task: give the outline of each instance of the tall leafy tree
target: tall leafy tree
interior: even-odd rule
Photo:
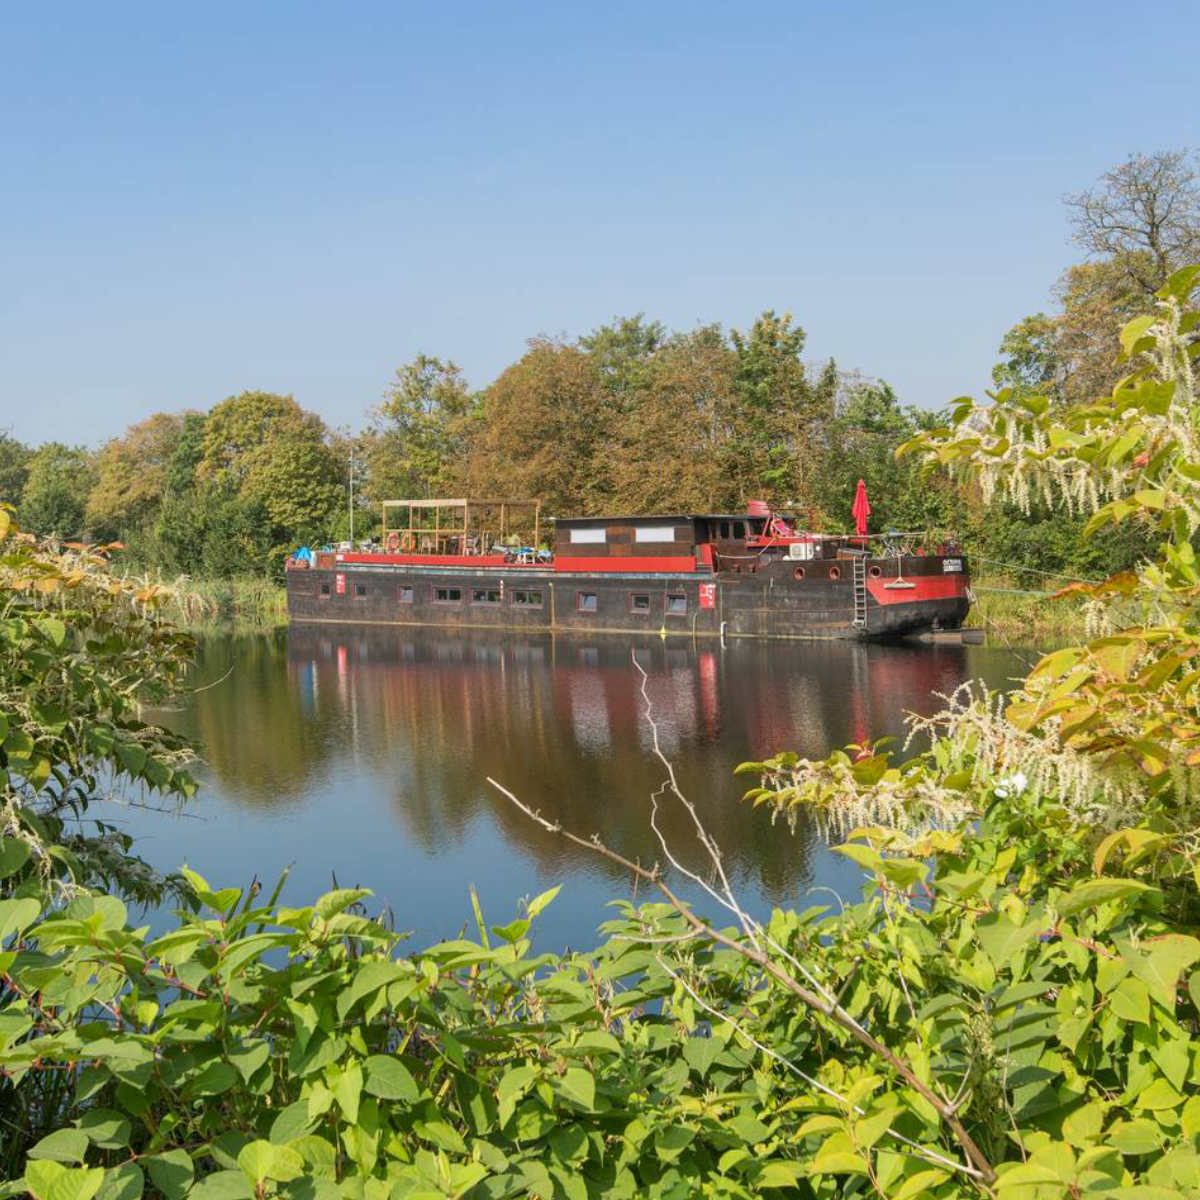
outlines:
[[[29,463],[33,453],[31,449],[7,433],[0,432],[0,503],[7,503],[15,506],[19,501],[28,475]]]
[[[837,387],[837,369],[830,361],[814,383],[801,358],[807,336],[788,312],[780,315],[768,309],[744,332],[733,330],[730,337],[737,357],[736,387],[740,409],[731,440],[735,455],[739,499],[744,501],[760,495],[784,504],[812,502],[811,480],[824,454],[827,425],[832,415]]]
[[[201,489],[218,489],[222,496],[232,496],[264,515],[274,544],[282,550],[288,543],[317,536],[327,526],[344,495],[343,471],[329,444],[329,433],[320,417],[301,408],[292,397],[262,392],[246,392],[217,404],[209,413],[203,431],[203,451],[194,474]]]
[[[82,447],[71,447],[55,441],[39,447],[29,461],[28,472],[22,492],[19,510],[22,522],[30,530],[40,534],[72,538],[82,537],[85,532],[85,509],[94,476],[93,457]]]
[[[371,425],[362,445],[367,487],[372,500],[443,495],[459,489],[468,438],[478,402],[457,364],[430,356],[420,355],[398,369],[380,405],[371,413]]]
[[[641,312],[631,317],[618,318],[579,338],[578,345],[589,354],[596,366],[605,385],[614,396],[630,405],[636,405],[638,397],[647,390],[656,354],[669,342],[665,325],[655,320],[647,321]]]

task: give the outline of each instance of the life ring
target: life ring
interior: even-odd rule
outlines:
[[[400,538],[400,549],[407,554],[413,551],[416,544],[415,535],[410,531],[405,531]]]
[[[388,534],[386,545],[389,553],[394,553],[399,548],[400,540],[399,532],[393,531]]]

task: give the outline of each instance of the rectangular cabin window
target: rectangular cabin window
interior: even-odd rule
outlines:
[[[598,528],[574,528],[570,530],[570,543],[575,544],[606,544],[607,530],[603,527]]]
[[[676,540],[675,535],[675,527],[671,525],[649,525],[645,526],[636,526],[635,531],[635,542],[640,543],[672,543]]]
[[[736,540],[740,540],[745,537],[746,531],[745,523],[741,521],[735,521],[733,524],[733,538]]]
[[[359,598],[366,596],[367,590],[366,586],[363,584],[355,584],[355,596]]]
[[[472,590],[472,604],[486,604],[495,605],[501,603],[501,592],[497,589],[477,588]]]
[[[724,540],[728,540],[730,536],[730,526],[728,521],[722,521],[720,524],[720,537]]]
[[[632,593],[630,596],[630,612],[649,614],[651,607],[651,599],[649,594],[641,593]]]
[[[410,604],[414,602],[414,588],[411,586],[399,586],[397,593],[397,598],[399,603]]]
[[[331,594],[331,585],[328,583],[323,583],[320,587],[320,595],[323,597],[329,597]]]
[[[683,594],[672,594],[668,593],[666,597],[666,605],[665,607],[666,615],[675,616],[683,616],[687,614],[687,597]]]
[[[462,589],[457,587],[436,587],[434,590],[434,602],[447,604],[452,603],[460,603],[462,599]]]
[[[598,597],[597,593],[583,592],[577,593],[577,611],[585,613],[593,613],[597,612],[598,606]]]
[[[517,606],[534,607],[543,607],[543,593],[539,590],[516,590],[512,593],[512,603]]]

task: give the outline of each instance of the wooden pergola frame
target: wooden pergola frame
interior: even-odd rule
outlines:
[[[391,533],[412,539],[411,549],[421,553],[467,553],[472,538],[478,539],[476,553],[488,553],[494,542],[505,543],[510,536],[532,537],[530,544],[535,548],[540,545],[540,500],[451,498],[447,499],[412,499],[386,500],[382,502],[383,541],[386,546]],[[389,524],[389,514],[404,511],[403,523]]]

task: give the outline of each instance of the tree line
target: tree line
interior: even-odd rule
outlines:
[[[32,449],[0,433],[0,499],[14,505],[24,527],[40,534],[91,541],[122,541],[131,564],[151,570],[217,577],[275,573],[293,545],[348,536],[350,475],[354,475],[356,533],[370,531],[381,499],[463,494],[538,497],[551,515],[611,512],[742,511],[750,498],[806,513],[813,527],[846,529],[857,478],[869,484],[876,529],[956,528],[982,557],[1033,571],[1083,573],[1119,569],[1140,553],[1135,530],[1084,543],[1079,522],[1038,504],[985,511],[979,495],[893,457],[898,445],[945,422],[945,414],[903,405],[889,383],[805,360],[806,333],[790,314],[767,310],[744,329],[707,325],[681,333],[641,314],[620,318],[574,339],[538,337],[489,386],[474,390],[455,362],[421,354],[398,370],[358,435],[332,429],[290,396],[251,390],[223,400],[206,412],[156,413],[97,450],[51,442]],[[1122,371],[1114,328],[1147,309],[1170,271],[1200,256],[1200,192],[1195,155],[1183,150],[1133,156],[1067,202],[1084,261],[1068,268],[1055,289],[1056,309],[1024,317],[1004,337],[993,376],[999,395],[1037,392],[1064,406],[1112,388]]]

